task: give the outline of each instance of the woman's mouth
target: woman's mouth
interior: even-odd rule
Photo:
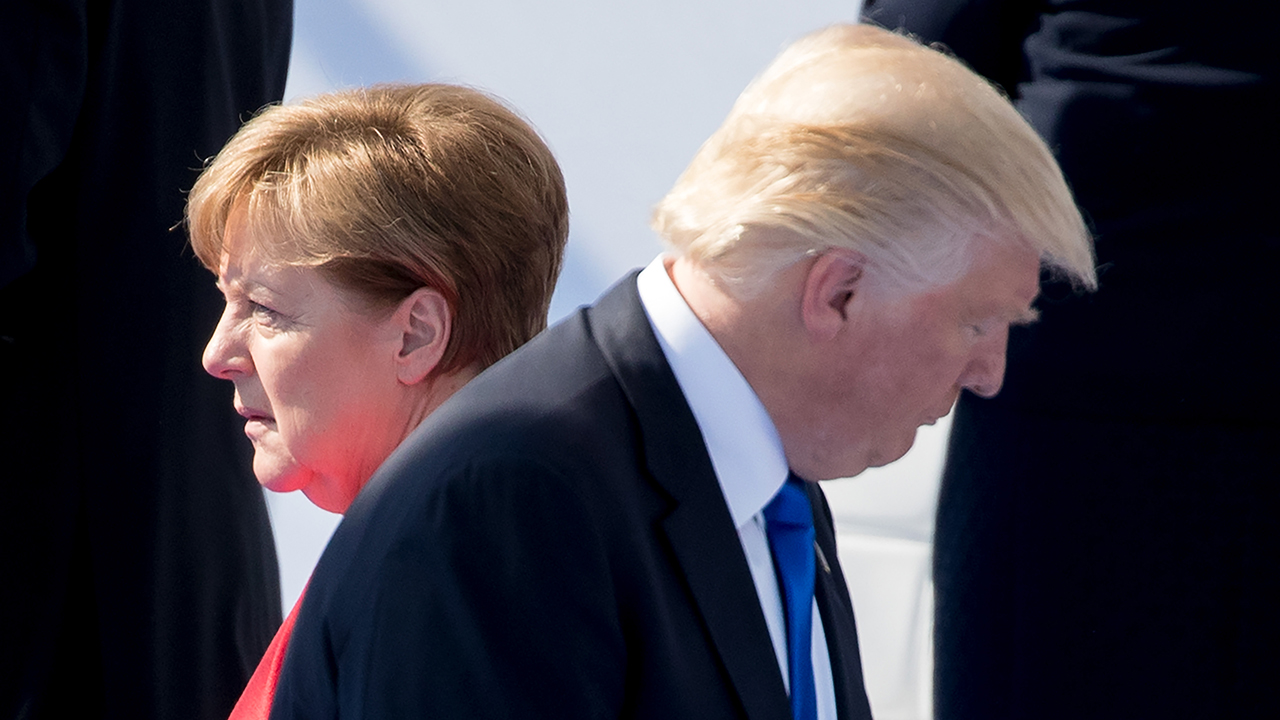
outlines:
[[[245,430],[245,434],[252,439],[256,436],[268,430],[274,429],[275,421],[273,417],[266,412],[253,408],[237,406],[235,411],[246,419]]]

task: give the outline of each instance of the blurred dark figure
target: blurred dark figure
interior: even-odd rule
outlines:
[[[281,619],[277,569],[266,512],[225,387],[202,371],[201,349],[222,308],[219,295],[189,249],[178,223],[202,159],[214,154],[252,111],[282,96],[291,35],[291,0],[172,2],[157,0],[12,0],[0,10],[0,243],[0,473],[4,494],[0,519],[0,576],[8,609],[0,647],[0,718],[225,718]]]
[[[1040,302],[1042,322],[1011,333],[1006,388],[992,401],[966,394],[958,404],[938,510],[934,572],[937,592],[935,713],[938,719],[1280,717],[1280,591],[1280,423],[1280,294],[1275,289],[1280,250],[1276,212],[1278,13],[1276,4],[1228,0],[1211,4],[1164,0],[1055,0],[1051,1],[867,0],[864,17],[942,43],[1007,91],[1056,153],[1096,234],[1101,290],[1088,297],[1047,286]]]

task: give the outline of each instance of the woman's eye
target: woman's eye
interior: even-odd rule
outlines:
[[[249,301],[250,306],[254,317],[265,321],[274,323],[280,320],[280,314],[276,311],[260,303]]]

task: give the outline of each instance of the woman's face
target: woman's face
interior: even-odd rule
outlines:
[[[261,485],[283,493],[301,489],[313,503],[332,512],[343,512],[373,472],[412,429],[415,419],[409,389],[398,381],[394,362],[402,335],[387,312],[385,319],[362,308],[349,293],[328,282],[313,268],[270,264],[261,259],[243,230],[243,216],[233,212],[217,282],[226,300],[226,308],[204,352],[203,365],[210,374],[235,383],[234,408],[246,419],[245,432],[255,447],[253,469]]]

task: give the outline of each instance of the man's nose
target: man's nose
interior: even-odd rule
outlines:
[[[202,363],[207,372],[217,378],[231,380],[238,374],[244,374],[252,371],[252,364],[243,342],[241,329],[236,328],[229,305],[224,311],[209,340],[202,355]]]
[[[982,397],[989,398],[996,396],[1002,387],[1006,366],[1006,351],[1007,343],[1002,341],[995,347],[974,357],[966,368],[960,384],[965,388]]]

